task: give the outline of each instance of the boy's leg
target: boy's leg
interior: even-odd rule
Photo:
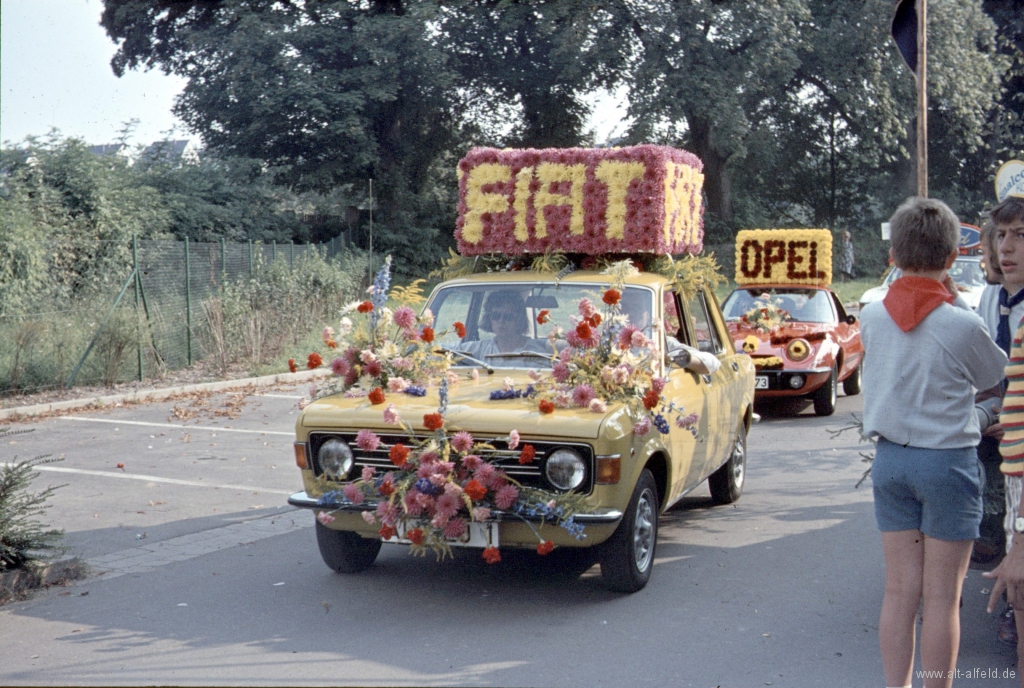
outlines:
[[[885,564],[885,590],[879,625],[879,636],[883,666],[887,686],[906,686],[911,684],[915,639],[915,623],[922,594],[925,559],[924,535],[918,530],[881,532]]]
[[[921,641],[922,667],[925,671],[945,672],[946,679],[925,679],[925,688],[952,686],[952,673],[955,668],[959,649],[960,628],[959,605],[962,589],[962,584],[968,568],[973,540],[949,541],[927,538],[924,542],[923,600]]]

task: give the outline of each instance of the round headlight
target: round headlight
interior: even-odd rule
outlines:
[[[807,341],[800,339],[795,339],[790,341],[786,349],[787,356],[794,361],[802,361],[810,354],[811,348]]]
[[[584,480],[586,467],[582,458],[576,451],[569,449],[558,449],[547,458],[545,470],[548,479],[557,489],[570,490],[579,487]]]
[[[789,381],[790,387],[795,390],[801,388],[804,384],[804,377],[798,374],[792,376]]]
[[[320,447],[318,453],[318,459],[321,467],[328,476],[335,479],[345,478],[353,466],[353,454],[348,444],[341,440],[335,438],[325,441]]]

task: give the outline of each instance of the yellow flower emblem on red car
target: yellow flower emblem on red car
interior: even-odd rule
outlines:
[[[743,351],[749,354],[757,351],[760,345],[760,339],[753,335],[748,335],[743,341],[741,346]]]
[[[788,357],[794,361],[803,361],[810,353],[810,345],[804,339],[794,339],[787,345],[786,352]]]

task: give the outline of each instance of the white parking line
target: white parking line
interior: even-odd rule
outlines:
[[[222,489],[241,490],[264,493],[288,495],[292,494],[297,490],[283,490],[244,485],[226,484],[216,484],[146,475],[120,472],[102,471],[43,465],[36,465],[34,470],[76,474],[151,482]]]
[[[213,432],[230,432],[287,436],[294,437],[296,433],[279,431],[240,429],[221,427],[209,427],[179,424],[161,423],[133,421],[69,416],[65,416],[60,419],[83,422],[93,422],[124,425],[130,425],[151,427],[174,428],[192,430],[207,430]]]
[[[285,399],[307,399],[307,396],[299,395],[293,395],[271,394],[259,394],[255,396],[265,397]]]

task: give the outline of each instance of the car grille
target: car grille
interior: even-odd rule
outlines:
[[[576,491],[587,495],[592,491],[594,478],[594,457],[592,447],[584,443],[536,441],[521,440],[520,448],[525,444],[530,444],[536,449],[536,458],[532,463],[524,466],[519,464],[520,449],[509,450],[507,438],[490,439],[477,437],[476,442],[484,441],[493,446],[494,450],[484,449],[475,453],[522,485],[554,491],[558,491],[546,478],[544,469],[548,455],[560,448],[572,448],[580,453],[587,467],[584,481]],[[396,468],[389,458],[390,448],[399,442],[411,448],[412,443],[408,435],[392,434],[377,434],[382,439],[379,447],[373,451],[364,451],[355,445],[356,434],[350,433],[316,433],[309,434],[308,454],[315,475],[320,476],[324,472],[319,463],[319,450],[323,443],[332,438],[342,439],[351,447],[354,457],[354,466],[349,476],[358,477],[363,467],[371,466],[383,472]],[[417,435],[416,441],[424,441],[431,438]]]

